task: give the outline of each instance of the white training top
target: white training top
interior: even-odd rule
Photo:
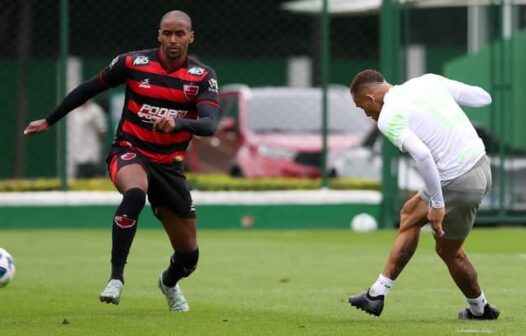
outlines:
[[[427,74],[393,87],[385,94],[383,106],[378,121],[378,127],[383,134],[402,151],[407,152],[416,160],[417,168],[425,183],[426,190],[431,196],[431,206],[438,208],[444,206],[440,182],[458,177],[470,170],[485,153],[485,147],[472,124],[459,105],[478,107],[487,105],[491,103],[491,96],[482,88],[447,79],[441,76],[432,74]]]

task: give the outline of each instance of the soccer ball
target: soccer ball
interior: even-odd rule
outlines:
[[[9,284],[12,280],[15,274],[15,268],[14,261],[11,255],[5,250],[0,247],[0,288],[4,287]]]
[[[350,227],[351,226],[352,231],[363,232],[367,232],[374,231],[379,227],[375,218],[369,214],[365,213],[362,213],[357,215],[352,219]]]

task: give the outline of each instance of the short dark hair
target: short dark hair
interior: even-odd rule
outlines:
[[[382,73],[371,69],[367,69],[360,72],[356,75],[351,83],[350,88],[351,93],[355,94],[362,90],[366,85],[373,84],[379,84],[385,82],[385,78]]]
[[[174,17],[176,18],[187,22],[190,30],[192,29],[192,21],[189,15],[185,12],[178,10],[173,10],[166,12],[162,17],[159,24],[159,26],[160,26],[162,22],[166,19],[170,17]]]

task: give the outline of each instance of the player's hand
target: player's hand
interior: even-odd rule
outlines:
[[[153,116],[151,117],[154,122],[153,127],[154,130],[157,130],[166,133],[171,133],[175,128],[175,120],[173,117],[167,116],[161,117],[157,116]]]
[[[436,208],[430,207],[429,210],[427,217],[434,233],[437,237],[442,237],[445,233],[443,230],[442,225],[445,214],[445,209],[444,207],[440,208]]]
[[[31,135],[47,131],[50,127],[49,123],[44,119],[38,119],[40,120],[36,120],[29,123],[24,130],[24,135],[28,136]]]

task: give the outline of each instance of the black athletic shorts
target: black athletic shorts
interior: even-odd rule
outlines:
[[[182,218],[195,218],[195,210],[181,161],[170,164],[157,164],[151,162],[132,149],[127,147],[113,146],[106,160],[109,174],[112,181],[114,182],[118,170],[123,167],[130,164],[139,164],[143,166],[148,176],[148,198],[155,216],[158,217],[156,209],[162,206],[169,208]]]

